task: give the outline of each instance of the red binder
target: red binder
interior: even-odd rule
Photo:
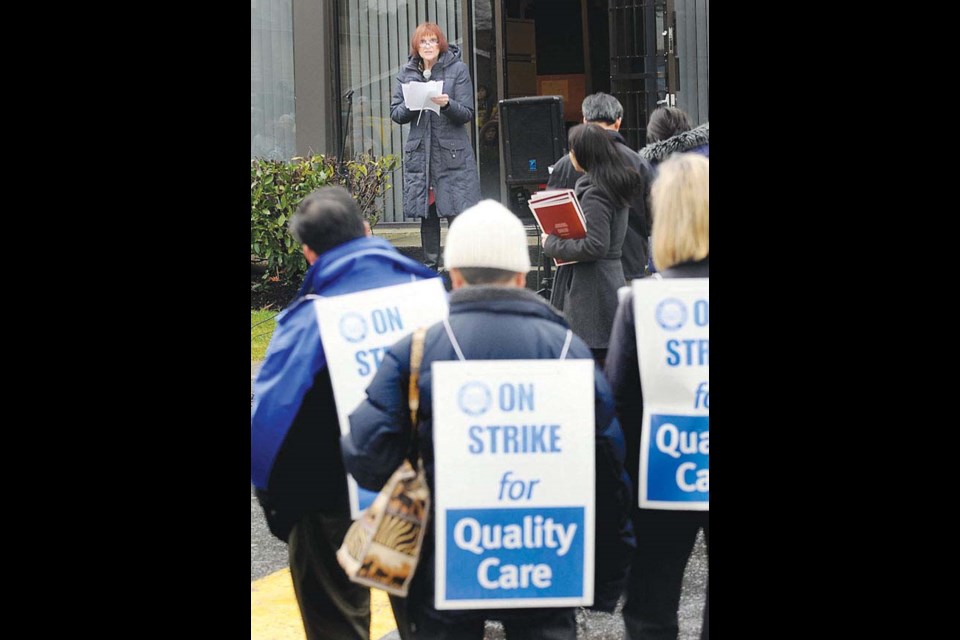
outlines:
[[[586,224],[583,212],[572,189],[564,189],[538,192],[532,195],[528,202],[528,206],[542,232],[565,239],[580,239],[586,237]],[[556,266],[575,263],[578,261],[553,258]]]

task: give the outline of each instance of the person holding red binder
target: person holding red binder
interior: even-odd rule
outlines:
[[[617,289],[625,285],[625,278],[621,262],[621,253],[628,222],[628,206],[632,196],[642,187],[642,178],[638,172],[624,163],[613,142],[598,125],[582,124],[572,128],[568,135],[571,162],[576,170],[585,172],[575,185],[575,193],[585,217],[586,237],[578,239],[566,238],[543,233],[544,252],[550,257],[577,262],[558,267],[552,291],[551,304],[563,313],[573,331],[588,344],[598,365],[602,368],[618,303]]]
[[[627,281],[647,276],[649,235],[652,222],[649,210],[649,192],[655,175],[650,163],[629,146],[625,138],[619,133],[624,111],[623,106],[617,98],[604,92],[598,92],[585,98],[582,103],[583,122],[600,126],[608,137],[616,143],[615,147],[626,165],[635,169],[643,176],[642,188],[635,193],[629,204],[627,233],[622,248],[621,261]],[[577,181],[582,175],[573,168],[568,155],[564,155],[554,165],[547,184],[547,189],[573,189]]]

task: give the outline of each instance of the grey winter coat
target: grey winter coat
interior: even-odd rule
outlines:
[[[625,276],[630,279],[643,277],[646,273],[646,267],[648,260],[648,245],[652,220],[649,206],[650,190],[654,177],[652,166],[635,151],[631,149],[620,133],[611,129],[605,129],[605,133],[616,143],[616,147],[626,165],[636,170],[642,177],[642,186],[632,198],[628,212],[628,229],[622,248],[621,261]],[[554,166],[547,185],[549,189],[572,189],[583,174],[574,170],[568,154],[560,158]]]
[[[461,60],[459,47],[452,43],[433,66],[430,81],[443,80],[443,92],[449,96],[449,104],[441,110],[440,116],[430,110],[412,111],[404,106],[402,84],[409,82],[425,82],[419,56],[412,56],[398,74],[391,102],[391,119],[398,124],[410,123],[409,135],[404,147],[403,166],[403,213],[405,217],[426,218],[428,210],[428,186],[434,186],[437,211],[440,216],[455,216],[480,200],[480,189],[476,160],[465,125],[473,121],[475,111],[472,83],[467,67]]]
[[[621,262],[621,249],[626,235],[628,220],[628,208],[615,206],[610,198],[594,185],[588,172],[577,181],[575,191],[586,220],[587,238],[575,240],[549,236],[543,250],[548,256],[579,261],[575,264],[562,266],[558,269],[551,294],[551,304],[563,313],[574,333],[584,340],[591,349],[603,349],[607,348],[615,314],[618,306],[617,289],[625,285],[625,278]]]

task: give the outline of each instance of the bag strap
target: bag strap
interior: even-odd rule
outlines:
[[[419,392],[418,384],[420,367],[423,355],[425,336],[427,329],[426,327],[419,327],[413,333],[411,345],[410,368],[410,375],[408,391],[408,398],[411,421],[413,428],[413,438],[415,439],[418,426]]]

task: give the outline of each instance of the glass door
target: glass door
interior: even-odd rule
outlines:
[[[500,0],[472,0],[473,27],[473,45],[471,70],[475,86],[476,117],[475,124],[475,136],[482,198],[503,201],[501,170],[501,151],[499,128],[498,101],[502,97],[503,83],[501,71],[502,63],[499,44],[502,40]]]

